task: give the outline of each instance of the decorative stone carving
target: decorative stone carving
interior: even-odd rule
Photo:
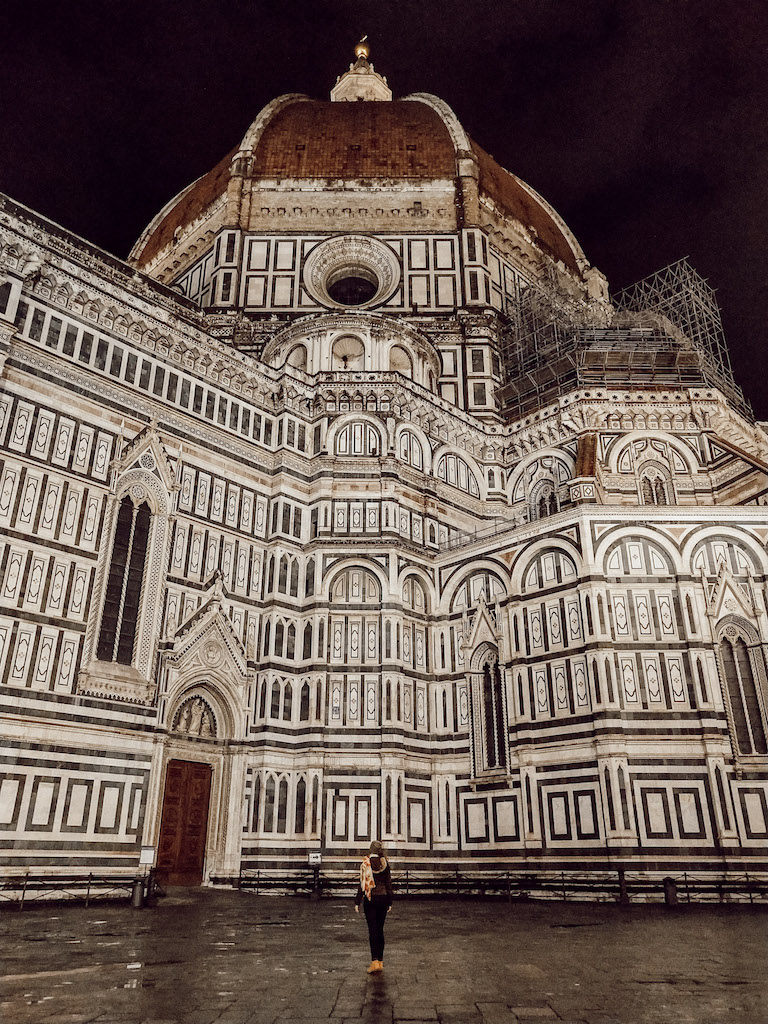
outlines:
[[[400,268],[394,252],[387,246],[372,237],[349,235],[329,239],[315,247],[308,256],[304,268],[304,282],[308,291],[317,302],[327,307],[342,309],[346,308],[343,304],[334,300],[328,293],[328,288],[334,280],[346,274],[361,273],[376,283],[376,290],[371,298],[362,305],[366,307],[375,306],[386,300],[391,295],[400,279]]]
[[[172,727],[173,731],[196,737],[213,738],[217,734],[215,717],[212,710],[206,701],[198,694],[184,701],[175,714]]]

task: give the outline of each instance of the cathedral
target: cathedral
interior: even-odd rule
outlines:
[[[331,875],[346,872],[376,837],[414,877],[506,871],[544,877],[562,872],[724,875],[767,870],[768,437],[732,376],[714,292],[685,260],[616,295],[550,203],[476,144],[444,100],[423,92],[396,99],[362,43],[326,101],[288,93],[267,104],[226,157],[162,208],[123,262],[3,195],[0,199],[0,669],[3,712],[0,819],[4,876],[134,874],[145,860],[170,884],[234,883],[256,871],[287,880],[305,876],[312,854]]]

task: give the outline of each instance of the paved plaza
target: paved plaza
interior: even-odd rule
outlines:
[[[4,1024],[259,1024],[299,1022],[440,1022],[444,1024],[511,1024],[515,1021],[641,1024],[765,1024],[768,1019],[768,908],[747,906],[670,908],[545,902],[399,901],[388,918],[384,973],[369,977],[365,921],[353,913],[353,900],[264,897],[230,890],[176,889],[152,908],[132,911],[126,904],[42,905],[20,912],[4,907],[0,948],[4,969],[0,1018]]]

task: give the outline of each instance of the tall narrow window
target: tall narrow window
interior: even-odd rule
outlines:
[[[733,644],[726,639],[722,641],[720,647],[738,751],[742,754],[768,754],[764,724],[752,665],[747,646],[742,637],[738,637]]]
[[[277,833],[286,833],[287,803],[288,787],[287,780],[284,778],[280,781],[278,793],[277,822]]]
[[[150,509],[146,502],[137,508],[127,495],[121,502],[119,508],[107,585],[97,652],[98,659],[125,665],[131,665],[138,623],[138,616],[146,559],[151,518]]]
[[[265,791],[263,832],[272,832],[274,826],[273,819],[274,815],[275,793],[275,782],[274,777],[270,776],[266,784]]]
[[[257,775],[254,784],[253,809],[252,820],[252,832],[259,832],[259,820],[261,789],[261,777]]]
[[[505,727],[501,676],[498,663],[492,664],[488,662],[483,666],[482,705],[483,726],[486,767],[489,769],[506,767],[506,747],[504,733]]]
[[[288,628],[287,632],[286,651],[286,658],[289,660],[294,660],[295,654],[296,631],[295,626],[292,622]]]
[[[282,659],[283,655],[284,639],[285,629],[283,621],[279,621],[276,626],[275,633],[274,654]]]
[[[301,721],[308,721],[310,714],[310,688],[308,683],[304,682],[301,689],[300,700],[300,712],[299,716]]]
[[[300,835],[305,833],[306,792],[306,784],[302,777],[298,784],[296,794],[295,821],[295,833]]]
[[[307,623],[304,630],[303,641],[303,659],[308,660],[312,657],[312,623]]]
[[[312,796],[312,833],[314,834],[318,832],[319,800],[319,782],[316,775],[313,781]]]

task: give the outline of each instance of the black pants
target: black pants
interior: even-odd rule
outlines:
[[[388,908],[388,900],[375,897],[369,899],[363,898],[363,906],[369,932],[371,960],[383,961],[383,955],[385,942],[384,937],[384,925]]]

